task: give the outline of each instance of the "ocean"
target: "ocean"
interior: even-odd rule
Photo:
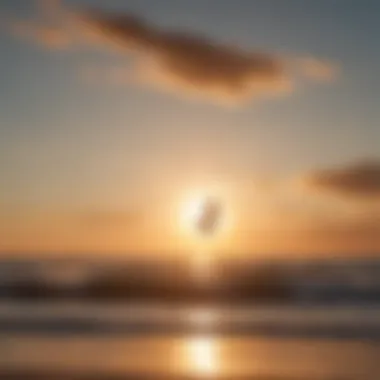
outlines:
[[[145,378],[149,379],[174,378],[227,378],[317,380],[380,380],[380,307],[343,307],[249,306],[212,308],[147,305],[103,305],[76,303],[56,304],[20,304],[7,302],[0,305],[0,370],[1,378],[36,378],[75,378],[82,376],[99,379],[118,378]]]
[[[37,271],[41,277],[40,266],[22,263],[5,264],[3,271],[0,302],[0,378],[14,380],[112,380],[133,379],[152,380],[191,379],[308,380],[380,380],[380,307],[377,276],[373,274],[373,265],[367,265],[364,270],[371,270],[372,277],[363,274],[356,264],[350,267],[355,276],[347,278],[347,265],[343,265],[345,277],[337,276],[336,267],[323,272],[322,280],[311,279],[303,265],[301,270],[292,268],[290,279],[295,279],[297,270],[311,281],[305,283],[300,280],[292,283],[293,298],[284,298],[284,292],[270,293],[270,302],[254,297],[233,302],[234,293],[228,293],[228,302],[194,302],[194,298],[173,299],[163,302],[157,295],[136,301],[128,298],[135,285],[124,286],[122,296],[119,287],[116,299],[113,288],[107,287],[107,297],[90,297],[77,287],[87,276],[79,276],[72,268],[59,276],[55,268],[53,279],[56,288],[58,279],[65,289],[65,293],[50,290],[42,294],[33,292],[27,286],[35,284]],[[313,272],[321,273],[319,262],[317,272],[313,264]],[[67,292],[68,283],[76,286]],[[44,273],[53,273],[43,265]],[[33,275],[25,269],[33,267]],[[15,286],[24,280],[22,288]]]

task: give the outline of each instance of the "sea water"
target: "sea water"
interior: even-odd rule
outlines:
[[[256,305],[207,307],[201,306],[167,306],[156,304],[131,305],[87,303],[20,303],[3,301],[0,305],[0,373],[21,371],[26,376],[38,372],[45,372],[61,374],[84,374],[107,375],[146,376],[151,379],[164,377],[209,378],[235,378],[239,377],[296,380],[380,380],[380,307],[375,305],[360,306],[350,305],[336,307],[295,305],[261,306]]]

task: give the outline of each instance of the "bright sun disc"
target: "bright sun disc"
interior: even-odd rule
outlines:
[[[189,201],[184,203],[182,214],[182,218],[185,225],[186,226],[190,229],[191,229],[195,230],[196,226],[196,222],[199,217],[200,217],[202,210],[202,200],[203,199],[199,198],[198,199],[194,199],[190,200]]]
[[[225,223],[224,208],[224,204],[218,197],[206,196],[198,196],[184,202],[181,211],[181,224],[185,231],[191,234],[195,237],[214,237],[215,235],[220,233],[223,228]]]

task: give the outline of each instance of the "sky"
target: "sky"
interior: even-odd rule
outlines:
[[[237,254],[350,254],[361,255],[380,252],[380,77],[380,49],[376,36],[380,35],[380,5],[377,0],[139,0],[36,1],[2,0],[0,6],[0,252],[80,252],[115,253],[169,252],[193,249],[196,240],[181,219],[187,206],[197,198],[216,196],[224,206],[226,224],[214,242],[215,250]]]

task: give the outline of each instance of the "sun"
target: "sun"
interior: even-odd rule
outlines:
[[[188,199],[183,202],[180,212],[181,219],[180,223],[184,231],[196,238],[205,240],[214,238],[222,231],[224,223],[224,203],[219,197],[207,194],[202,194]]]
[[[182,208],[180,211],[181,224],[189,231],[196,232],[196,221],[200,216],[202,212],[202,207],[203,201],[202,197],[194,197],[194,198],[183,201]]]
[[[181,241],[186,250],[183,251],[188,255],[189,265],[197,284],[204,287],[212,285],[216,277],[215,268],[215,263],[218,259],[219,251],[228,239],[231,227],[231,203],[226,191],[213,191],[209,189],[205,190],[188,192],[181,200],[177,209],[179,220],[177,227],[180,227]]]

